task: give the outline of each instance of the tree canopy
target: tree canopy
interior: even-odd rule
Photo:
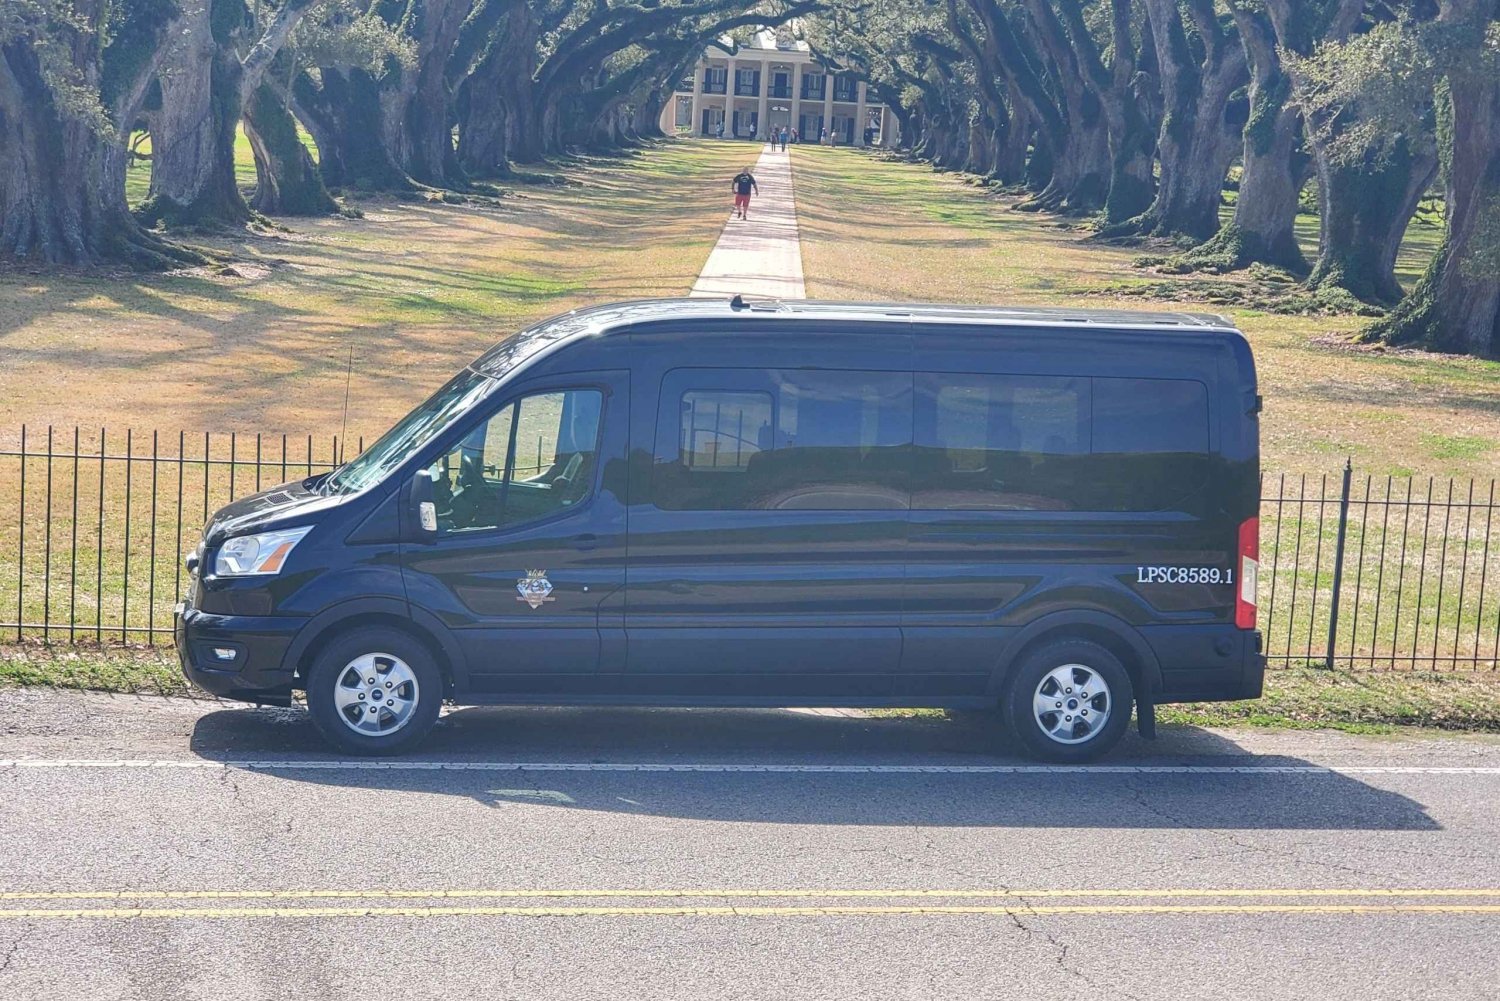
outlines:
[[[832,63],[863,76],[894,109],[908,155],[1033,192],[1020,207],[1096,217],[1100,239],[1162,240],[1170,252],[1163,266],[1172,271],[1232,271],[1256,266],[1280,268],[1332,304],[1390,314],[1371,328],[1371,338],[1493,356],[1500,351],[1500,126],[1496,123],[1500,6],[1493,0],[942,0],[834,0],[809,35]],[[1436,187],[1441,189],[1447,229],[1441,249],[1417,289],[1407,296],[1395,278],[1396,253],[1421,200]],[[1316,260],[1305,259],[1293,229],[1310,181],[1316,193],[1320,235]],[[1225,186],[1238,189],[1231,218],[1222,221]]]

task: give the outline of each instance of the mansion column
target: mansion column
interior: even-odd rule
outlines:
[[[804,64],[793,62],[791,76],[792,80],[791,115],[791,127],[798,130],[800,139],[805,140],[806,136],[800,136],[802,125],[801,119],[802,109],[801,91],[803,75]]]
[[[823,128],[827,134],[829,144],[832,145],[834,140],[832,123],[833,111],[833,74],[825,70],[823,77],[824,91]]]
[[[866,83],[862,81],[857,81],[857,110],[855,126],[855,141],[858,146],[862,147],[867,145],[866,141],[867,117],[868,116]]]
[[[762,139],[770,137],[770,130],[768,110],[769,103],[768,98],[771,85],[771,63],[763,60],[760,64],[759,77],[758,133]]]
[[[692,82],[690,134],[695,135],[701,135],[705,134],[704,124],[702,119],[703,101],[703,90],[706,84],[707,62],[701,58],[694,64]]]
[[[737,137],[734,114],[734,98],[736,86],[736,62],[734,56],[728,56],[727,61],[727,70],[725,90],[724,132],[732,138]]]

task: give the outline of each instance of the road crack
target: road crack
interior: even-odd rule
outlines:
[[[8,947],[3,957],[0,957],[0,974],[4,974],[10,970],[17,955],[23,943],[33,930],[33,926],[26,922]]]
[[[221,785],[227,786],[231,792],[231,799],[237,807],[248,812],[250,808],[249,804],[245,801],[243,792],[237,780],[235,769],[226,766],[221,773]]]
[[[1092,990],[1104,990],[1106,986],[1097,981],[1077,966],[1068,963],[1071,946],[1045,927],[1034,927],[1022,918],[1022,913],[1035,921],[1036,916],[1030,903],[1022,896],[1023,908],[1019,909],[1006,905],[1003,909],[1015,927],[1029,939],[1042,941],[1055,951],[1054,960],[1060,971],[1074,978]],[[1140,997],[1123,991],[1117,983],[1107,985],[1111,995],[1133,1001],[1141,1001]]]

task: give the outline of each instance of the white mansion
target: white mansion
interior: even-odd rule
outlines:
[[[699,59],[690,76],[679,83],[673,99],[664,110],[660,126],[669,134],[687,130],[702,136],[733,138],[765,138],[769,130],[794,129],[802,142],[830,142],[842,145],[891,145],[896,120],[881,105],[868,103],[865,83],[843,74],[830,74],[812,58],[807,43],[793,39],[788,32],[764,31],[757,33],[749,43],[737,47],[727,40],[711,44]]]

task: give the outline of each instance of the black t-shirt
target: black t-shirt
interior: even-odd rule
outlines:
[[[741,195],[749,195],[755,183],[753,176],[746,172],[742,172],[733,179],[735,193]]]

